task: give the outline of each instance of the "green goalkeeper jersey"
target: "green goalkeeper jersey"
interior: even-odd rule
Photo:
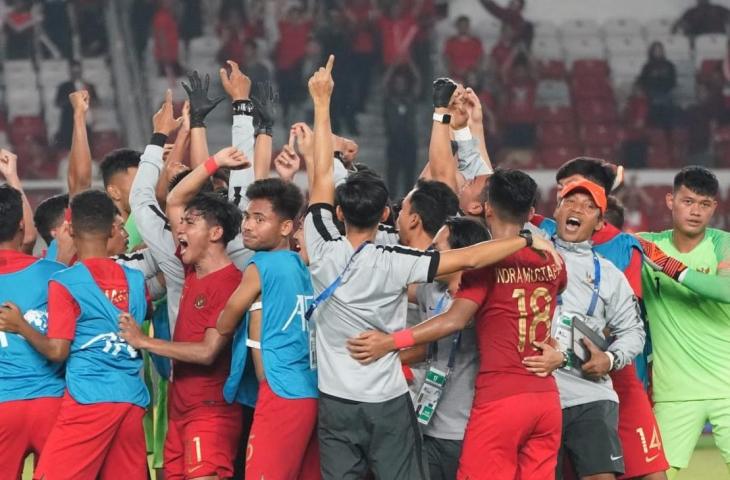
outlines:
[[[708,299],[690,290],[666,275],[645,266],[642,273],[643,294],[653,347],[653,386],[654,400],[658,402],[700,400],[723,398],[730,398],[730,375],[727,370],[730,365],[730,304]],[[730,234],[721,230],[707,229],[704,239],[690,253],[681,253],[674,246],[672,240],[672,230],[656,233],[641,233],[642,237],[653,242],[669,256],[678,259],[691,269],[710,275],[716,275],[719,262],[730,261]]]

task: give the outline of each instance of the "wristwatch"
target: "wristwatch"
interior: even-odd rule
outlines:
[[[533,245],[533,238],[532,233],[529,229],[525,229],[520,231],[518,235],[526,240],[527,244],[526,246],[529,248]]]
[[[233,102],[232,106],[233,110],[233,115],[243,115],[252,116],[254,109],[253,103],[249,100],[240,100]]]
[[[568,353],[564,351],[560,351],[560,352],[563,356],[563,361],[559,367],[560,369],[564,368],[568,365],[569,361],[569,357]]]
[[[451,115],[450,114],[446,114],[434,113],[432,119],[437,122],[449,125],[451,119]]]

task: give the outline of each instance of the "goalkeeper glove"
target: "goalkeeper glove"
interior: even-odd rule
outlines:
[[[656,271],[661,271],[675,280],[679,282],[681,275],[688,267],[677,259],[670,257],[664,252],[654,243],[641,238],[637,237],[643,251],[643,255],[644,260],[650,267]]]

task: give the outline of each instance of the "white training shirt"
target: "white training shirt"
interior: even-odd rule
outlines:
[[[368,244],[357,254],[339,286],[331,297],[319,304],[315,312],[318,373],[319,388],[322,393],[347,400],[375,403],[385,402],[406,393],[408,389],[397,352],[391,352],[374,363],[364,366],[352,358],[347,348],[347,340],[367,330],[377,330],[389,333],[406,328],[407,284],[431,282],[438,268],[439,253],[435,251],[422,251],[399,246],[384,246]],[[357,248],[339,233],[333,221],[333,206],[326,204],[311,205],[304,222],[306,248],[310,259],[310,267],[315,297],[324,290],[341,274]]]

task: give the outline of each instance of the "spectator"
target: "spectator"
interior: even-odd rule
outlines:
[[[303,76],[302,65],[306,52],[309,37],[313,28],[312,12],[307,12],[298,4],[293,4],[286,10],[285,14],[278,23],[279,35],[279,40],[274,53],[276,72],[276,78],[279,88],[281,105],[285,124],[291,123],[287,120],[289,111],[293,106],[302,102],[306,91],[301,80]]]
[[[358,112],[363,112],[370,93],[370,87],[372,83],[372,71],[376,60],[375,41],[375,29],[374,20],[376,12],[372,5],[370,0],[352,0],[344,9],[349,22],[349,27],[353,30],[352,51],[353,62],[358,66],[359,73],[354,80],[354,89]]]
[[[622,152],[621,156],[626,167],[633,168],[644,168],[646,164],[648,149],[648,140],[646,128],[649,107],[647,98],[641,87],[636,82],[633,87],[623,112],[624,135],[621,148]]]
[[[518,43],[523,44],[526,48],[530,48],[534,33],[534,25],[521,15],[525,5],[525,0],[510,0],[507,7],[501,7],[492,0],[480,0],[482,4],[487,10],[490,13],[501,21],[503,27],[509,27],[514,34],[514,44]]]
[[[407,62],[410,57],[411,46],[418,32],[418,25],[416,19],[418,12],[418,3],[414,4],[414,8],[408,11],[405,7],[404,2],[390,2],[385,9],[385,14],[381,15],[378,20],[378,26],[381,34],[382,62],[386,67]]]
[[[470,19],[466,16],[460,16],[456,21],[457,34],[449,39],[446,43],[444,51],[445,58],[450,75],[462,80],[468,71],[479,69],[483,54],[483,48],[481,40],[477,37],[471,34],[470,27]]]
[[[157,62],[160,76],[168,76],[177,77],[182,74],[182,69],[179,63],[179,34],[178,25],[173,10],[173,0],[161,0],[152,22],[153,27],[155,54],[155,58]]]
[[[697,0],[696,6],[687,9],[675,23],[672,28],[672,33],[675,34],[680,31],[691,38],[701,34],[726,33],[727,27],[730,20],[730,10],[722,6],[711,4],[709,0]]]
[[[29,0],[19,0],[14,3],[4,20],[6,54],[8,59],[27,59],[31,58],[33,51],[35,28],[41,20],[35,16],[32,7],[32,2]]]
[[[674,126],[675,108],[671,94],[676,85],[676,71],[673,63],[666,58],[662,42],[653,42],[649,48],[647,61],[643,67],[638,79],[639,84],[648,98],[649,106],[648,122],[650,126],[659,127],[668,131]]]
[[[55,136],[56,145],[60,148],[65,149],[69,149],[71,145],[71,140],[73,129],[73,108],[69,99],[69,95],[75,91],[82,90],[88,90],[91,102],[96,101],[96,94],[94,86],[83,79],[83,73],[81,64],[74,60],[69,64],[70,75],[70,79],[60,84],[57,88],[55,98],[55,104],[60,110],[60,116],[59,129]]]
[[[222,66],[228,60],[232,60],[241,65],[244,63],[244,45],[247,36],[244,29],[240,28],[243,23],[243,18],[237,9],[231,9],[229,15],[223,19],[218,28],[218,32],[221,42],[221,46],[217,55],[217,60]]]
[[[43,3],[43,27],[50,40],[58,49],[60,54],[66,59],[70,59],[72,55],[71,32],[67,9],[68,0],[45,0]]]
[[[722,62],[722,73],[723,81],[722,94],[723,100],[723,113],[730,113],[730,37],[726,44],[726,53]],[[724,124],[730,123],[730,115],[723,114],[721,119],[719,120]]]
[[[418,75],[416,68],[403,66],[393,67],[386,73],[386,91],[383,111],[387,145],[386,149],[388,189],[392,198],[405,194],[411,187],[416,176],[417,146],[416,110]]]
[[[140,61],[144,59],[150,34],[152,19],[155,13],[155,9],[154,0],[133,0],[130,12],[130,25],[133,38],[134,47]]]

